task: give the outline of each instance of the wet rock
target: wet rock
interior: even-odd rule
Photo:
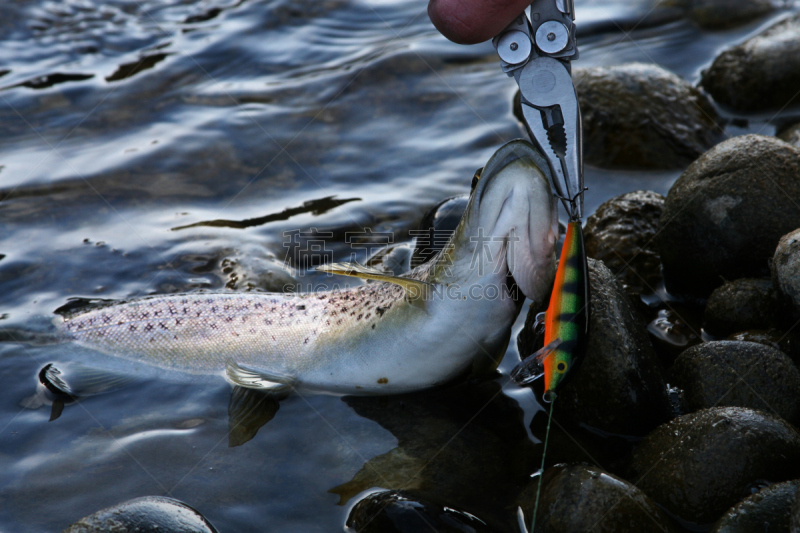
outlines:
[[[727,282],[715,289],[708,300],[705,311],[705,328],[711,334],[717,336],[726,336],[736,332],[751,329],[768,329],[778,324],[782,319],[783,311],[771,280],[765,279],[752,279],[744,278],[731,282]]]
[[[146,496],[106,508],[80,520],[66,529],[64,533],[166,533],[216,533],[216,529],[198,512],[180,501],[160,496]]]
[[[466,209],[469,199],[469,195],[461,195],[445,199],[430,209],[424,216],[415,235],[416,239],[415,247],[411,261],[411,266],[415,267],[431,259],[438,251],[442,249],[457,227]]]
[[[790,359],[783,353],[766,345],[739,341],[714,341],[695,346],[684,351],[676,360],[672,370],[676,385],[684,390],[684,406],[689,412],[715,406],[732,406],[747,407],[773,413],[793,422],[800,420],[800,372]]]
[[[772,259],[771,270],[773,283],[787,301],[792,305],[795,315],[800,315],[800,228],[783,236],[779,242]]]
[[[611,433],[626,435],[642,435],[669,417],[671,412],[665,383],[658,360],[647,337],[644,324],[622,287],[608,268],[601,262],[590,259],[588,263],[591,295],[591,316],[586,351],[581,362],[571,373],[560,389],[554,408],[556,415]],[[521,355],[525,357],[535,351],[532,313],[528,314],[524,330],[517,339]]]
[[[657,230],[664,203],[664,196],[651,191],[635,191],[611,199],[605,202],[587,219],[584,231],[586,252],[589,257],[603,261],[622,283],[626,291],[632,295],[653,293],[661,280],[660,267],[660,257],[652,241]]]
[[[773,254],[781,236],[800,226],[800,212],[795,199],[800,197],[800,150],[773,137],[747,135],[727,140],[713,148],[698,159],[680,176],[670,189],[660,221],[661,232],[656,235],[656,243],[661,255],[666,288],[673,293],[706,297],[726,279],[768,276],[768,260]]]
[[[371,494],[358,502],[351,511],[346,522],[347,531],[362,533],[414,533],[422,531],[433,531],[445,533],[490,533],[490,529],[482,520],[470,514],[458,511],[449,507],[421,499],[410,491],[385,491]]]
[[[800,147],[800,123],[798,123],[783,129],[777,132],[777,137],[782,140],[797,147]]]
[[[788,356],[796,365],[800,364],[800,338],[793,331],[787,332],[776,329],[769,329],[767,330],[751,330],[735,333],[729,336],[727,340],[752,342],[766,345],[781,351]]]
[[[667,366],[671,366],[674,362],[675,358],[687,348],[700,343],[702,339],[697,330],[686,323],[680,315],[671,309],[663,309],[658,311],[658,316],[648,324],[647,328],[654,348],[661,361]]]
[[[706,524],[716,521],[722,514],[745,496],[749,486],[759,480],[784,481],[800,477],[800,435],[794,427],[781,419],[765,413],[741,407],[725,407],[708,409],[685,415],[659,427],[644,438],[633,453],[626,478],[632,481],[651,498],[681,519],[699,524]]]
[[[676,75],[656,65],[635,63],[615,67],[575,68],[573,75],[583,119],[583,149],[586,163],[608,168],[683,168],[722,139],[718,116],[710,100],[704,93]]]
[[[702,28],[711,29],[726,29],[751,22],[759,17],[769,14],[777,9],[776,3],[771,0],[660,0],[657,5],[661,7],[676,7],[682,9],[688,18]]]
[[[800,480],[794,480],[769,486],[743,500],[727,512],[712,528],[711,533],[768,533],[788,531],[790,527],[791,514],[792,508],[800,487]]]
[[[535,530],[551,533],[569,533],[586,531],[615,533],[639,531],[658,531],[669,532],[675,531],[669,519],[648,496],[633,485],[598,468],[581,465],[558,465],[545,470]],[[538,477],[533,479],[520,495],[520,505],[524,512],[526,524],[530,524],[535,506],[538,481]]]
[[[742,43],[722,52],[702,75],[700,85],[718,102],[740,111],[759,111],[780,108],[791,103],[796,96],[800,82],[800,15],[796,15],[772,26],[763,32]]]

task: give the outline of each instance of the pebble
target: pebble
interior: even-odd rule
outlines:
[[[439,533],[491,533],[489,527],[477,517],[433,502],[423,500],[410,491],[384,491],[371,494],[361,500],[353,507],[346,521],[347,531],[362,533],[415,533],[423,531],[435,531]]]
[[[698,345],[686,350],[676,359],[672,372],[676,385],[683,389],[685,410],[693,411],[716,406],[732,406],[747,407],[772,413],[792,422],[800,421],[800,371],[784,353],[767,345],[740,341],[714,341]]]
[[[574,68],[573,79],[579,98],[583,122],[584,159],[586,163],[607,168],[656,168],[660,169],[683,168],[722,139],[719,117],[707,95],[678,76],[654,64],[633,63],[614,67]]]
[[[63,531],[63,533],[199,533],[217,533],[216,529],[196,510],[181,502],[173,499],[159,496],[147,496],[127,501],[101,510],[80,520]]]
[[[756,329],[769,329],[774,327],[782,321],[784,311],[781,307],[778,297],[771,280],[767,279],[753,279],[745,278],[726,283],[714,290],[709,298],[705,310],[705,330],[712,335],[723,337],[741,331]]]
[[[795,315],[800,315],[800,229],[796,229],[780,238],[771,263],[771,271],[773,283],[783,296],[792,306]]]
[[[726,0],[660,0],[656,6],[663,7],[677,7],[682,9],[690,20],[702,28],[716,30],[722,30],[749,23],[776,10],[777,6],[773,0],[738,0],[734,1]]]
[[[540,497],[535,530],[553,533],[596,532],[620,533],[642,531],[661,531],[668,533],[675,531],[669,519],[654,501],[632,484],[599,468],[577,464],[556,466],[546,469],[542,481],[543,487]],[[536,500],[538,477],[534,477],[520,495],[520,505],[524,511],[526,525],[531,523]]]
[[[662,258],[664,278],[667,290],[674,294],[686,294],[704,299],[725,280],[769,276],[769,262],[781,237],[788,232],[800,227],[800,210],[795,199],[800,197],[800,150],[776,138],[757,135],[746,135],[726,140],[705,153],[686,170],[671,187],[666,199],[656,243]]]
[[[697,524],[711,524],[746,495],[750,486],[760,480],[783,481],[800,477],[800,435],[793,426],[781,419],[765,413],[741,407],[725,407],[708,409],[685,415],[659,427],[644,438],[633,452],[626,477],[666,510],[683,520]]]
[[[748,497],[725,513],[721,519],[715,524],[710,533],[772,533],[789,531],[792,509],[800,487],[800,479],[771,485]]]
[[[722,52],[702,74],[700,85],[718,102],[735,110],[750,112],[778,109],[797,101],[797,93],[800,86],[800,15],[796,15],[777,23],[755,36]]]
[[[663,196],[651,191],[635,191],[612,198],[601,204],[595,212],[587,218],[584,230],[586,252],[589,257],[602,261],[612,271],[628,293],[633,295],[654,293],[661,280],[660,266],[661,262],[659,254],[652,241],[657,231],[665,200]]]

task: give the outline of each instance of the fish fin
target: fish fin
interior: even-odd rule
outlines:
[[[39,379],[51,392],[63,394],[72,397],[86,397],[111,392],[123,388],[132,382],[136,378],[105,370],[90,367],[74,363],[68,363],[58,366],[50,363],[39,372]]]
[[[551,342],[518,364],[511,372],[510,377],[517,385],[522,386],[528,385],[540,377],[544,374],[544,369],[543,362],[561,343],[560,338]]]
[[[406,297],[412,305],[417,305],[415,302],[419,300],[423,301],[427,298],[430,286],[428,282],[403,277],[393,276],[375,268],[369,267],[353,262],[345,263],[333,263],[317,266],[316,270],[332,274],[342,275],[355,277],[363,279],[381,281],[399,285],[405,289]]]
[[[294,385],[297,380],[291,376],[248,368],[240,365],[233,361],[228,361],[226,365],[225,374],[226,379],[233,385],[251,389],[258,389],[276,395],[287,394]]]
[[[260,390],[235,386],[232,390],[228,408],[229,421],[228,446],[233,447],[240,446],[253,438],[261,427],[270,421],[277,413],[280,405],[278,399],[274,395]]]

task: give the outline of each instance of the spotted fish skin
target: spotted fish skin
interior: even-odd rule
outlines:
[[[528,297],[541,300],[547,295],[555,272],[556,208],[546,174],[546,162],[527,142],[513,141],[500,148],[487,164],[458,228],[443,252],[405,276],[431,286],[431,294],[416,300],[409,297],[405,289],[394,282],[371,283],[345,290],[300,294],[238,293],[199,293],[149,297],[73,313],[57,319],[57,325],[74,342],[117,357],[190,374],[225,374],[231,363],[268,376],[285,376],[297,387],[327,392],[353,394],[382,394],[408,392],[442,384],[473,368],[496,367],[505,350],[521,302],[508,288],[509,273]]]

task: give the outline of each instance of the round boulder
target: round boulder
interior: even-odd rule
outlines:
[[[604,203],[587,219],[584,231],[586,252],[589,257],[602,261],[622,283],[626,291],[632,295],[653,293],[661,280],[660,267],[660,257],[652,241],[657,231],[660,217],[664,207],[664,196],[651,191],[636,191],[612,198]]]
[[[545,470],[542,491],[540,496],[535,530],[551,533],[569,533],[586,531],[613,533],[639,531],[675,531],[669,519],[649,497],[633,485],[598,468],[581,465],[557,465]],[[534,478],[520,495],[520,505],[525,516],[525,523],[530,525],[536,501],[538,478]]]
[[[555,415],[611,433],[623,435],[643,435],[672,415],[666,385],[659,362],[649,341],[644,324],[625,291],[608,268],[602,262],[588,259],[589,268],[591,311],[588,340],[582,361],[573,369],[559,390],[554,406]],[[529,313],[525,326],[518,339],[520,353],[524,358],[536,351],[533,314]]]
[[[800,83],[800,15],[796,15],[772,26],[761,33],[740,44],[726,50],[716,57],[711,66],[703,72],[700,84],[716,101],[737,110],[750,112],[781,108],[792,103],[797,103],[796,97]]]
[[[691,411],[717,406],[732,406],[747,407],[777,414],[787,420],[795,422],[800,420],[800,372],[790,359],[782,352],[766,345],[739,341],[715,341],[694,346],[684,351],[676,360],[672,370],[676,385],[684,390],[684,408]]]
[[[760,17],[775,11],[777,7],[772,0],[738,0],[734,1],[726,0],[660,0],[657,5],[661,7],[676,7],[682,9],[688,18],[702,28],[719,30],[733,27],[751,22]]]
[[[789,532],[792,508],[800,487],[800,480],[793,480],[769,486],[748,497],[725,513],[721,519],[712,527],[711,533],[769,533],[785,531]]]
[[[667,196],[656,241],[662,260],[664,278],[668,291],[705,298],[725,279],[769,276],[769,262],[782,235],[800,226],[800,210],[795,199],[800,198],[800,150],[776,138],[756,135],[746,135],[730,139],[712,148],[691,165],[674,183]]]
[[[800,337],[792,331],[787,332],[775,329],[770,329],[766,330],[749,330],[732,334],[726,340],[753,342],[766,345],[779,350],[791,358],[796,365],[800,365]]]
[[[583,121],[583,149],[586,163],[608,168],[683,168],[722,139],[720,120],[709,98],[702,92],[678,76],[656,65],[636,63],[612,67],[576,68],[572,73],[578,95]]]
[[[80,520],[66,529],[63,533],[105,533],[109,532],[132,533],[217,533],[216,529],[198,512],[180,501],[160,496],[148,496],[135,499],[103,509]]]
[[[793,307],[795,314],[800,314],[800,228],[783,236],[779,242],[772,259],[771,270],[773,283]]]
[[[362,533],[414,533],[422,531],[433,531],[447,533],[491,533],[490,529],[484,522],[472,515],[455,510],[449,507],[422,500],[409,491],[384,491],[371,494],[361,500],[353,507],[346,521],[346,531]]]
[[[772,281],[767,279],[754,279],[744,278],[731,282],[727,282],[715,289],[708,300],[705,311],[705,328],[711,335],[720,336],[726,336],[739,331],[755,329],[768,329],[777,325],[782,319],[782,309],[775,290]]]
[[[760,480],[783,481],[800,477],[800,435],[793,426],[781,419],[765,413],[741,407],[727,407],[708,409],[685,415],[659,427],[643,439],[633,453],[626,477],[669,512],[684,520],[698,524],[709,524],[717,520],[723,513],[742,499],[750,485]]]

